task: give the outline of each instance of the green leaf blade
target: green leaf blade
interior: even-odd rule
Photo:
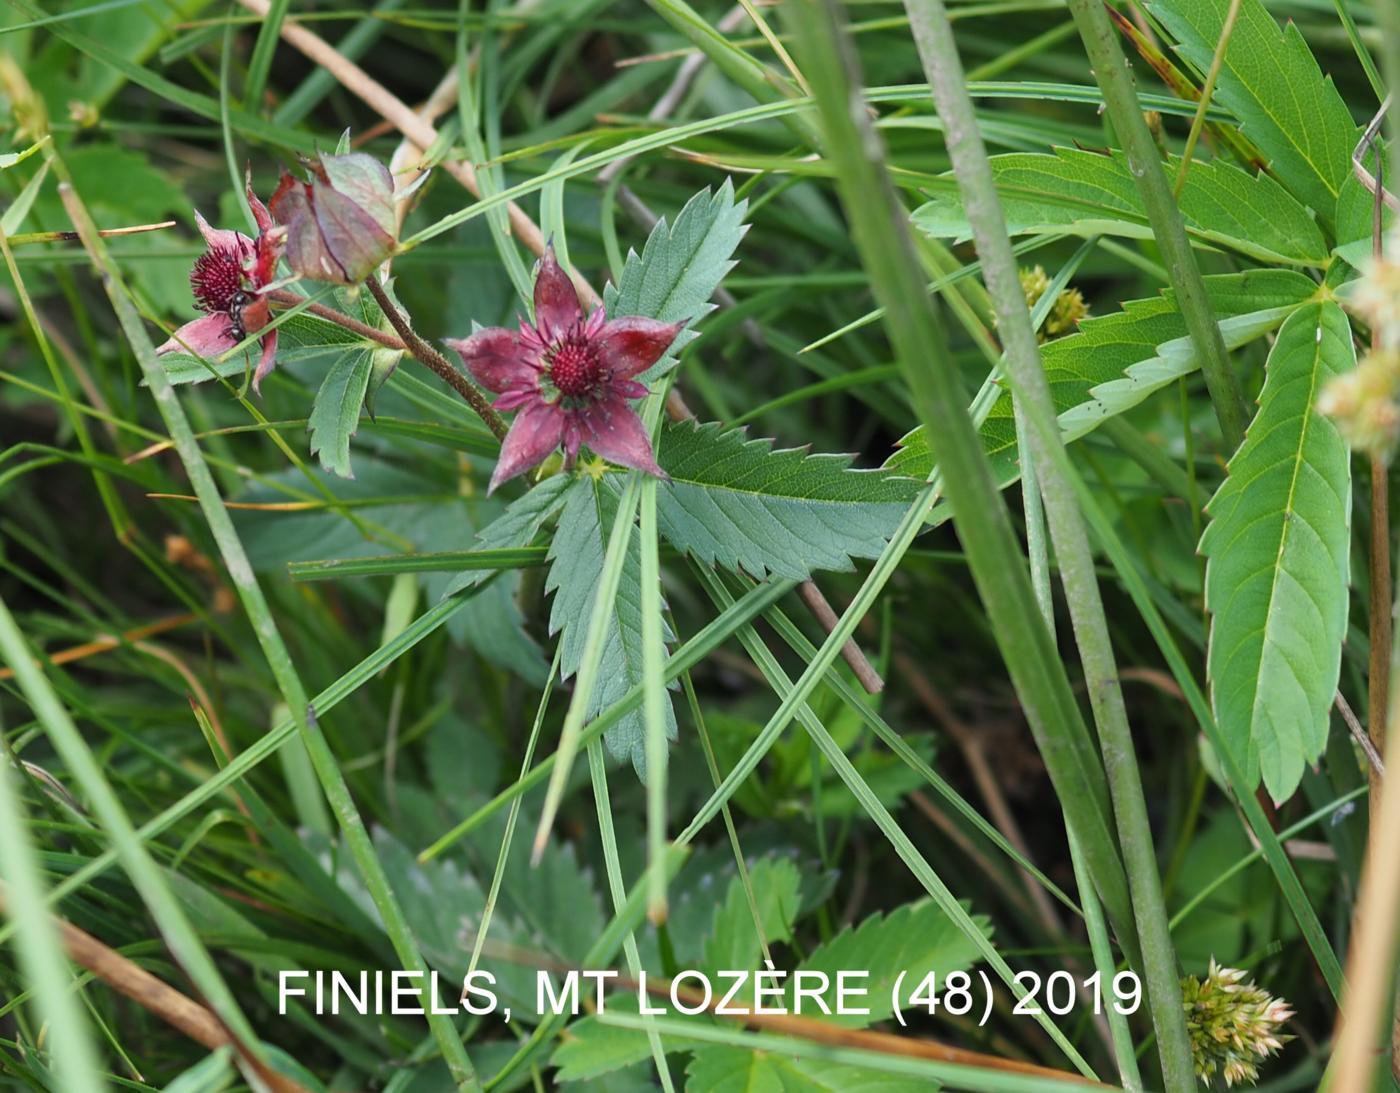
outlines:
[[[1351,492],[1349,452],[1336,427],[1313,410],[1324,382],[1354,366],[1355,358],[1347,319],[1338,304],[1326,300],[1301,309],[1286,321],[1271,352],[1258,412],[1241,447],[1229,464],[1229,475],[1207,508],[1212,518],[1199,548],[1207,556],[1206,602],[1212,618],[1208,662],[1212,698],[1221,731],[1253,783],[1261,777],[1276,801],[1292,795],[1306,763],[1316,759],[1325,744],[1347,621]]]
[[[917,493],[919,482],[884,471],[851,469],[849,455],[810,454],[803,449],[773,449],[771,439],[749,439],[743,429],[725,430],[716,423],[679,422],[665,426],[659,459],[672,481],[658,494],[660,531],[672,545],[708,565],[716,564],[761,578],[770,574],[802,580],[818,569],[850,570],[852,557],[877,558]]]
[[[308,424],[311,437],[310,451],[312,455],[318,456],[322,467],[329,472],[345,478],[354,478],[350,462],[350,440],[356,433],[375,354],[369,350],[356,350],[341,356],[329,368],[318,390]]]
[[[1215,89],[1214,100],[1230,109],[1240,123],[1242,131],[1270,160],[1270,166],[1282,185],[1316,212],[1321,223],[1330,227],[1337,197],[1350,169],[1350,159],[1359,131],[1331,78],[1324,76],[1300,32],[1292,22],[1281,28],[1261,0],[1242,0]],[[1147,6],[1177,40],[1177,51],[1202,74],[1210,70],[1229,5],[1211,0],[1159,0]]]
[[[1141,196],[1124,154],[1115,150],[1108,155],[1059,146],[1050,154],[1014,153],[992,157],[991,163],[1011,235],[1072,231],[1081,235],[1108,234],[1138,238],[1152,238]],[[1269,175],[1253,175],[1224,161],[1193,163],[1179,198],[1186,229],[1197,243],[1226,247],[1264,263],[1317,267],[1327,264],[1330,247],[1309,210]],[[928,234],[963,241],[971,236],[956,190],[935,191],[930,201],[914,212],[914,223]],[[1179,157],[1168,157],[1167,172],[1174,175],[1179,167]]]

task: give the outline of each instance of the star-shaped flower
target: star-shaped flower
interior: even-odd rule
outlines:
[[[583,444],[609,461],[664,478],[644,426],[628,401],[648,395],[648,387],[634,379],[658,361],[684,326],[637,316],[608,320],[602,307],[584,317],[574,286],[549,247],[540,262],[534,288],[535,324],[521,321],[519,330],[485,327],[463,340],[448,339],[446,343],[460,354],[478,383],[499,395],[493,406],[516,413],[489,486],[489,490],[539,464],[560,446],[571,463]]]
[[[185,351],[204,357],[216,357],[265,327],[271,319],[270,304],[263,291],[273,283],[286,232],[274,225],[267,209],[248,185],[247,198],[260,232],[255,240],[236,231],[212,228],[197,211],[196,223],[209,249],[196,259],[189,278],[196,305],[206,314],[179,327],[170,339],[158,348],[157,354]],[[258,390],[262,378],[274,367],[278,331],[274,328],[260,338],[261,356],[254,375],[254,389]]]

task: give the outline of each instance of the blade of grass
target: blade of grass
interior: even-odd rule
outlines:
[[[756,586],[698,632],[667,659],[664,678],[667,683],[697,664],[732,636],[741,625],[760,614],[767,606],[795,587],[794,581],[777,581]],[[425,862],[437,856],[478,827],[497,811],[547,779],[558,761],[559,753],[555,752],[503,790],[420,853],[417,860]],[[624,716],[640,707],[643,699],[643,687],[639,683],[587,726],[579,735],[580,746],[595,739]]]
[[[256,115],[259,111],[272,61],[278,43],[281,26],[290,6],[290,0],[271,0],[269,10],[260,27],[248,65],[242,101],[246,110]]]
[[[793,715],[808,733],[815,745],[927,892],[982,955],[1018,999],[1026,992],[1012,969],[880,801],[807,703],[800,683],[795,686],[751,625],[745,625],[738,633],[739,640],[784,706],[796,706]],[[779,723],[775,715],[743,760],[734,769],[692,821],[675,839],[676,844],[687,845],[696,837],[752,767],[746,761],[761,741],[777,739],[772,726]],[[1035,1015],[1038,1023],[1077,1069],[1087,1077],[1096,1078],[1093,1070],[1044,1011]],[[701,570],[701,576],[718,603],[727,607],[733,598],[714,574]]]
[[[622,876],[616,836],[613,824],[602,741],[594,739],[586,748],[609,890],[616,914],[621,915],[626,905],[626,890]],[[655,1066],[665,1093],[674,1093],[674,1086],[659,1035],[650,1025],[649,1015],[643,1021]],[[648,871],[647,898],[659,887],[664,894],[668,878],[664,871],[665,846],[652,861]],[[636,980],[641,974],[641,960],[633,931],[628,930],[623,938],[623,949],[630,975]]]
[[[665,694],[664,672],[666,655],[662,625],[663,611],[659,562],[656,492],[657,480],[649,477],[641,486],[640,513],[640,592],[643,686],[643,705],[646,767],[648,860],[653,863],[660,861],[665,853],[668,745],[664,712]],[[649,896],[648,917],[655,925],[664,922],[667,916],[667,897],[664,874],[658,869],[651,869],[654,886]]]
[[[0,758],[0,827],[7,835],[0,842],[0,875],[4,876],[3,901],[5,911],[16,927],[15,952],[25,982],[35,994],[40,1015],[50,1031],[57,1075],[69,1089],[102,1091],[106,1089],[89,1022],[77,1002],[74,970],[63,955],[59,932],[47,908],[44,879],[16,782],[16,770],[8,757]],[[0,648],[9,656],[18,644],[21,655],[28,655],[7,610],[0,601]]]
[[[1172,1093],[1194,1093],[1196,1076],[1183,1005],[1176,955],[1170,934],[1150,822],[1088,536],[1064,467],[1066,454],[991,169],[971,101],[964,89],[961,61],[942,0],[905,0],[913,34],[945,131],[948,150],[996,312],[997,326],[1005,341],[1007,369],[1012,381],[1023,472],[1027,525],[1034,528],[1043,518],[1053,541],[1099,739],[1132,899],[1132,906],[1162,1064],[1164,1088]],[[1043,536],[1037,536],[1032,549],[1032,583],[1043,615],[1053,620],[1048,559]]]
[[[1068,0],[1115,132],[1124,149],[1143,202],[1157,247],[1161,251],[1178,305],[1195,349],[1225,444],[1232,453],[1241,442],[1248,417],[1239,380],[1231,366],[1220,330],[1210,307],[1199,268],[1185,232],[1181,213],[1172,195],[1159,150],[1149,132],[1117,34],[1101,0]]]
[[[112,840],[115,851],[152,916],[173,957],[232,1034],[248,1052],[253,1066],[266,1069],[258,1053],[256,1035],[160,870],[144,846],[99,763],[35,659],[6,604],[0,598],[0,658],[5,660],[48,738],[89,801],[94,816]]]
[[[967,410],[956,362],[951,359],[908,232],[907,217],[886,175],[862,105],[852,97],[840,45],[824,9],[810,0],[795,0],[788,9],[802,46],[803,68],[815,91],[830,153],[840,169],[838,179],[854,238],[885,313],[884,320],[936,456],[943,489],[947,492],[979,593],[1069,823],[1079,835],[1096,885],[1121,938],[1132,937],[1127,888],[1114,838],[1103,772],[1057,653],[1037,612],[1024,560],[1016,546],[1009,517]],[[893,540],[907,548],[915,530],[904,525]]]
[[[404,969],[427,975],[427,966],[416,944],[337,762],[316,720],[312,707],[234,526],[177,397],[164,372],[122,280],[77,193],[66,183],[60,190],[67,211],[103,279],[107,293],[172,438],[241,603],[250,618],[265,657],[292,716],[348,846]],[[452,1022],[439,1012],[427,1017],[455,1085],[461,1090],[479,1090],[480,1082]]]
[[[581,746],[581,735],[597,680],[609,627],[613,624],[615,605],[628,544],[632,535],[640,496],[640,472],[629,472],[611,529],[596,592],[593,598],[585,640],[575,681],[575,689],[562,727],[556,762],[551,776],[533,846],[532,861],[536,865],[543,852],[574,761]]]

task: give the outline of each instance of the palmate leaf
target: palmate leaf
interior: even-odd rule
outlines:
[[[657,458],[672,480],[658,494],[658,525],[667,542],[707,564],[716,564],[761,578],[770,574],[804,580],[815,569],[850,569],[852,557],[877,557],[919,489],[921,483],[880,470],[851,470],[849,455],[810,454],[804,449],[772,449],[772,440],[748,438],[744,429],[724,430],[719,424],[682,422],[665,427]]]
[[[735,202],[732,184],[728,179],[712,194],[707,188],[692,197],[669,226],[664,218],[651,231],[641,255],[630,250],[617,286],[605,285],[604,302],[609,317],[644,316],[667,322],[694,322],[714,309],[710,299],[735,262],[731,257],[748,229],[744,221],[748,201]],[[678,351],[697,335],[688,328],[679,334],[666,355],[639,378],[648,383],[674,364]]]
[[[1319,221],[1330,228],[1340,187],[1350,172],[1350,158],[1359,130],[1330,77],[1324,77],[1301,34],[1291,22],[1282,29],[1260,0],[1242,0],[1214,92],[1214,102],[1227,107],[1240,123],[1242,131],[1269,159],[1271,169],[1283,186],[1316,212]],[[1200,74],[1209,71],[1230,5],[1214,0],[1156,0],[1147,7],[1177,41],[1177,50]]]
[[[1078,333],[1043,345],[1042,360],[1065,440],[1080,438],[1109,418],[1138,404],[1155,391],[1198,368],[1193,346],[1170,291],[1156,298],[1125,302],[1120,312],[1082,322]],[[1286,270],[1257,270],[1205,278],[1207,293],[1227,346],[1235,348],[1273,330],[1317,291],[1316,283],[1300,273]],[[1001,395],[980,431],[1000,481],[1004,486],[1017,479],[1014,421],[1009,393]],[[922,479],[932,470],[932,457],[920,426],[905,436],[885,467]]]
[[[1328,379],[1355,366],[1354,348],[1346,316],[1334,301],[1321,301],[1300,309],[1283,324],[1269,358],[1259,409],[1208,510],[1211,520],[1199,547],[1207,557],[1206,603],[1212,617],[1207,670],[1219,728],[1251,780],[1236,791],[1250,793],[1260,776],[1276,801],[1292,795],[1307,762],[1315,760],[1325,745],[1348,614],[1348,552],[1351,499],[1349,451],[1334,424],[1314,412],[1317,394]]]
[[[1050,154],[1015,153],[993,157],[991,163],[1011,234],[1073,231],[1079,234],[1109,234],[1139,238],[1152,238],[1137,184],[1121,151],[1105,155],[1069,148],[1057,148]],[[1187,231],[1195,240],[1230,248],[1264,263],[1311,266],[1326,265],[1330,248],[1309,211],[1268,175],[1254,176],[1226,162],[1194,163],[1178,200]],[[962,205],[955,191],[933,193],[932,199],[914,213],[914,224],[930,235],[966,240],[971,234]],[[1173,176],[1180,159],[1169,157],[1168,170]]]
[[[550,634],[560,634],[560,677],[568,679],[579,669],[607,545],[607,538],[615,521],[618,500],[608,482],[587,474],[573,481],[566,492],[551,548],[546,590],[554,594],[549,626]],[[636,533],[630,539],[602,653],[599,676],[585,716],[591,719],[642,682],[642,637],[640,599],[640,539]],[[639,773],[644,773],[644,717],[640,708],[624,716],[605,733],[605,741],[614,756],[630,758]],[[668,738],[675,739],[676,722],[669,696],[664,697],[664,718]]]

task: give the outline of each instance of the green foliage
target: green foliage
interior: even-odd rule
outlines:
[[[927,1079],[900,1078],[886,1072],[810,1059],[790,1058],[768,1052],[748,1051],[735,1047],[714,1045],[697,1052],[687,1068],[691,1088],[712,1093],[910,1093],[931,1088]]]
[[[887,915],[875,912],[855,927],[847,928],[800,963],[799,970],[823,972],[834,979],[841,970],[854,968],[869,972],[869,978],[862,983],[868,990],[868,1015],[835,1013],[822,1019],[848,1027],[864,1027],[892,1016],[894,990],[901,973],[907,973],[899,989],[902,1008],[926,976],[936,973],[939,983],[951,972],[970,968],[978,958],[977,945],[932,900],[903,905]],[[974,925],[987,939],[991,936],[991,924],[985,916],[973,916]]]
[[[694,322],[714,309],[710,299],[726,274],[735,264],[731,257],[748,229],[744,222],[748,201],[735,202],[732,183],[727,179],[712,195],[708,189],[693,196],[669,226],[663,217],[652,230],[640,255],[630,250],[615,289],[610,283],[604,291],[604,304],[610,317],[643,316],[667,322]],[[689,328],[679,334],[668,353],[640,378],[646,383],[653,380],[672,366],[681,348],[697,335]]]
[[[1347,318],[1336,303],[1323,301],[1300,309],[1286,321],[1271,352],[1258,411],[1244,443],[1229,463],[1229,475],[1208,506],[1211,520],[1199,548],[1207,556],[1206,601],[1212,617],[1208,664],[1212,698],[1222,732],[1252,781],[1260,776],[1276,801],[1292,796],[1307,763],[1314,762],[1325,746],[1347,621],[1351,494],[1349,453],[1334,424],[1313,412],[1319,391],[1328,379],[1353,367],[1355,359]]]
[[[560,676],[566,679],[577,673],[606,550],[608,534],[616,514],[617,498],[607,482],[585,475],[573,483],[565,497],[550,552],[551,564],[545,588],[554,595],[549,624],[550,635],[560,635]],[[598,681],[586,716],[592,718],[642,681],[642,645],[639,595],[640,575],[639,545],[634,534],[628,546],[618,595],[611,608]],[[625,715],[604,736],[614,756],[628,756],[639,772],[645,768],[643,715],[639,709]],[[675,713],[667,696],[664,713],[668,739],[676,737]]]
[[[1337,196],[1350,171],[1350,159],[1359,131],[1330,76],[1324,77],[1297,26],[1290,22],[1282,29],[1261,0],[1242,0],[1215,89],[1214,100],[1227,108],[1239,122],[1243,133],[1269,158],[1270,166],[1280,183],[1313,210],[1322,224],[1332,226]],[[1177,41],[1180,54],[1200,73],[1208,71],[1221,36],[1228,6],[1209,0],[1156,0],[1147,7]]]
[[[672,545],[704,562],[762,577],[770,574],[804,580],[814,569],[848,569],[851,557],[876,557],[916,494],[918,483],[875,470],[852,470],[849,456],[806,453],[803,449],[773,450],[771,440],[749,439],[743,429],[725,430],[717,424],[681,422],[664,428],[658,459],[672,480],[658,495],[658,516],[661,533]]]
[[[1139,189],[1122,151],[1106,155],[1061,146],[1049,154],[1016,153],[994,157],[991,161],[1010,235],[1073,232],[1084,236],[1105,234],[1152,239]],[[1225,161],[1193,163],[1178,199],[1188,233],[1200,242],[1226,247],[1265,264],[1323,266],[1328,261],[1329,247],[1308,209],[1268,175],[1253,176]],[[914,224],[931,235],[964,241],[972,236],[955,189],[942,190],[914,213]],[[1179,157],[1168,157],[1164,166],[1174,178],[1180,166]]]
[[[1043,345],[1040,354],[1066,440],[1082,437],[1110,417],[1123,413],[1166,385],[1197,370],[1199,363],[1169,290],[1156,298],[1124,302],[1123,311],[1082,322],[1078,333]],[[1300,273],[1284,270],[1258,270],[1206,278],[1208,294],[1227,346],[1235,349],[1273,330],[1317,291],[1315,283]],[[1003,485],[1015,480],[1015,430],[1010,394],[1001,394],[980,431]],[[925,477],[932,468],[931,456],[920,426],[905,436],[885,467],[913,477]]]
[[[350,462],[350,441],[358,427],[360,414],[374,361],[374,350],[359,349],[340,355],[328,369],[317,393],[308,424],[311,440],[310,454],[319,456],[321,467],[342,477],[353,477]]]

